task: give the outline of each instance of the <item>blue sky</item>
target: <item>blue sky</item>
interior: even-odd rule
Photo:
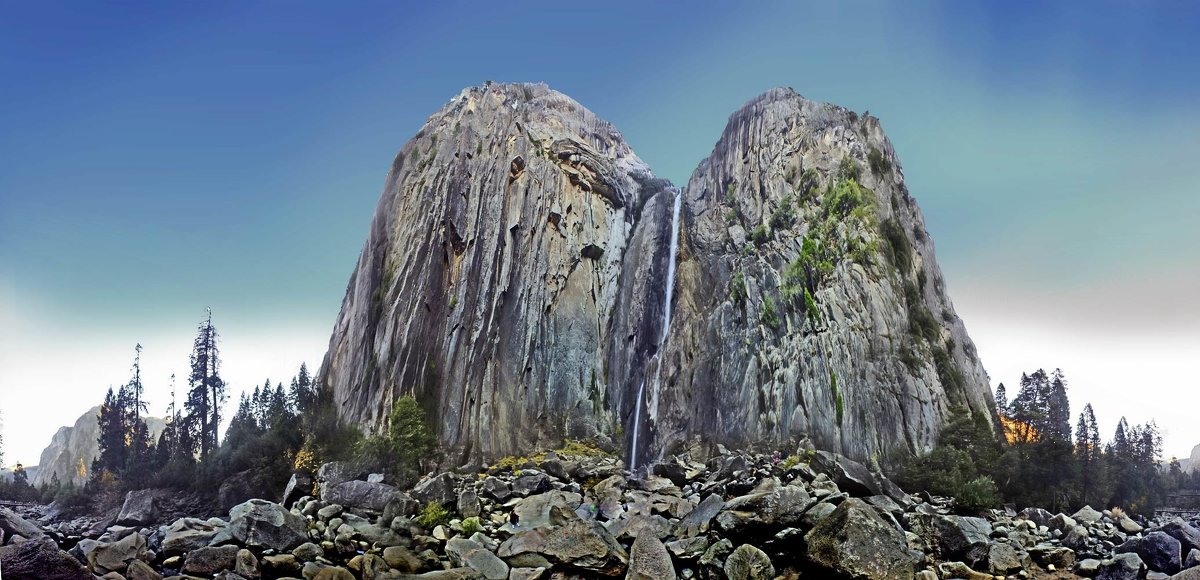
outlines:
[[[1195,108],[1200,89],[1200,6],[1180,0],[1118,2],[762,2],[752,8],[728,3],[416,3],[208,2],[22,3],[8,6],[0,27],[0,399],[8,461],[32,463],[53,432],[102,398],[104,387],[126,381],[135,342],[144,344],[152,407],[165,407],[168,374],[183,373],[195,325],[210,305],[225,339],[226,376],[236,390],[290,376],[302,360],[318,365],[391,159],[428,116],[464,87],[488,81],[544,81],[613,122],[657,173],[681,184],[710,150],[731,111],[773,85],[879,116],[901,158],[908,184],[924,211],[951,294],[995,382],[1015,383],[1021,370],[1060,366],[1067,372],[1076,409],[1091,400],[1106,431],[1124,414],[1134,423],[1156,417],[1167,432],[1167,454],[1187,455],[1200,433],[1184,411],[1200,402],[1190,363],[1200,359],[1200,195],[1200,117]]]

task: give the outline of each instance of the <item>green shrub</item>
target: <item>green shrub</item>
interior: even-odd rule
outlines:
[[[800,201],[804,203],[810,202],[819,190],[820,186],[820,178],[817,172],[814,168],[809,168],[803,172],[797,185]]]
[[[842,424],[844,413],[844,402],[842,394],[838,386],[837,375],[831,368],[830,373],[830,383],[831,393],[835,403],[836,419],[838,425]]]
[[[852,178],[845,178],[831,186],[825,194],[822,204],[822,208],[826,218],[844,218],[860,208],[871,204],[871,193]]]
[[[410,480],[421,472],[422,463],[432,456],[436,443],[436,438],[419,403],[412,396],[403,396],[395,401],[388,422],[386,434],[371,435],[358,442],[354,449],[354,461],[361,469],[385,471],[401,481]]]
[[[747,297],[747,287],[743,272],[737,272],[732,278],[730,284],[730,299],[734,304],[743,305]]]
[[[751,240],[757,245],[761,246],[770,240],[772,234],[769,228],[765,224],[761,224],[751,231]]]
[[[771,227],[775,230],[788,229],[794,224],[795,216],[791,196],[785,196],[779,205],[772,214],[769,222]]]
[[[800,460],[799,456],[795,455],[791,455],[781,461],[779,465],[782,470],[786,471],[799,464]]]
[[[760,315],[760,322],[765,325],[773,329],[777,329],[780,323],[774,300],[769,296],[764,298],[762,311]]]
[[[422,528],[431,529],[439,525],[444,525],[448,523],[450,518],[450,514],[448,510],[438,502],[429,501],[417,517],[417,522]]]
[[[889,255],[894,265],[898,267],[903,274],[907,275],[911,269],[912,259],[912,250],[909,241],[902,228],[892,217],[880,223],[880,231],[883,238],[888,242]]]
[[[911,281],[904,282],[905,298],[910,326],[910,333],[915,337],[923,338],[931,343],[937,342],[940,332],[940,327],[933,316],[926,307],[920,294]]]
[[[853,180],[858,181],[861,177],[861,167],[849,156],[847,156],[842,158],[838,168],[838,175],[841,180]]]
[[[804,289],[804,302],[806,318],[811,321],[814,328],[820,324],[822,319],[820,312],[816,305],[815,299],[808,289]]]
[[[485,532],[479,517],[470,517],[463,520],[462,525],[462,529],[463,535],[470,537],[472,534]]]
[[[891,172],[891,167],[890,162],[875,146],[870,146],[868,154],[868,164],[873,174],[880,176]]]

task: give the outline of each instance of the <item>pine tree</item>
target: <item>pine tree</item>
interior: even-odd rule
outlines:
[[[1000,383],[996,389],[994,399],[995,405],[998,413],[1002,415],[1006,413],[1009,404],[1007,397],[1006,388],[1004,384]]]
[[[107,472],[115,474],[126,465],[126,434],[124,409],[118,396],[110,386],[100,408],[98,419],[99,434],[98,436],[99,454],[93,464],[92,471],[93,477],[98,477]]]
[[[213,325],[210,309],[207,319],[200,324],[191,355],[191,371],[189,377],[189,390],[185,404],[188,414],[189,431],[198,447],[201,460],[205,460],[217,447],[222,405],[226,399],[226,385],[219,375],[220,365],[217,344],[218,334]]]
[[[1101,469],[1101,442],[1096,421],[1092,407],[1089,402],[1083,409],[1079,416],[1076,428],[1075,439],[1075,454],[1079,465],[1080,503],[1089,505],[1099,500],[1097,493],[1102,480]]]

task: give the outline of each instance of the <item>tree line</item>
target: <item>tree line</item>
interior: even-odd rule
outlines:
[[[199,325],[189,360],[189,371],[182,405],[177,405],[174,374],[171,378],[171,399],[167,409],[164,429],[156,439],[147,427],[140,343],[136,347],[129,380],[117,389],[108,388],[99,410],[99,454],[90,466],[82,466],[88,483],[81,489],[53,480],[40,491],[26,485],[19,490],[25,499],[57,500],[65,507],[84,507],[96,501],[114,503],[126,490],[153,487],[173,488],[210,495],[228,480],[240,479],[241,489],[257,497],[272,497],[280,492],[293,472],[314,472],[323,462],[342,460],[365,472],[386,472],[393,481],[413,480],[430,457],[436,441],[423,409],[412,396],[398,399],[381,433],[367,435],[339,418],[331,391],[320,387],[303,362],[289,384],[268,380],[241,394],[222,438],[220,430],[230,387],[222,377],[219,337],[210,313]],[[17,493],[0,488],[0,497],[12,497]]]
[[[1010,400],[1003,383],[996,388],[995,399],[999,425],[978,414],[971,416],[964,410],[956,411],[939,436],[938,444],[931,452],[908,463],[900,472],[900,481],[909,488],[955,497],[963,511],[975,511],[1008,503],[1060,511],[1088,506],[1098,507],[1120,507],[1130,512],[1150,514],[1166,500],[1168,493],[1181,488],[1200,487],[1200,474],[1185,475],[1175,459],[1165,468],[1161,467],[1162,437],[1154,421],[1132,426],[1122,416],[1110,441],[1103,442],[1091,404],[1085,405],[1072,426],[1066,376],[1059,368],[1051,373],[1041,370],[1022,374],[1017,395]]]

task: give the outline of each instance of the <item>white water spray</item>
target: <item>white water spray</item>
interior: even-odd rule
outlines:
[[[674,194],[666,283],[664,291],[664,298],[661,333],[654,359],[658,358],[669,335],[676,268],[676,258],[678,250],[679,232],[679,223],[682,201],[682,191],[676,188]],[[639,438],[641,421],[641,408],[644,404],[644,392],[646,382],[644,378],[639,387],[635,408],[630,465],[630,471],[636,471],[637,467],[638,442]]]

